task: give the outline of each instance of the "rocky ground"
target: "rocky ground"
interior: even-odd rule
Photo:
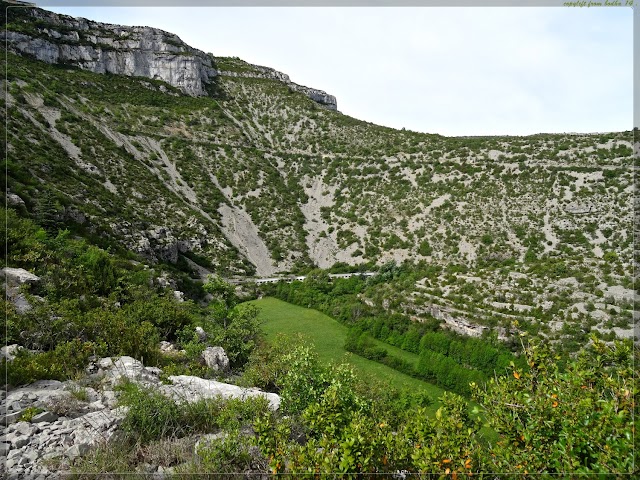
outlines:
[[[278,409],[280,402],[279,395],[186,375],[168,377],[171,384],[164,384],[160,379],[161,369],[152,367],[145,367],[141,362],[130,357],[124,356],[116,359],[110,358],[97,359],[87,367],[87,375],[78,381],[43,380],[18,388],[5,387],[0,393],[4,427],[0,441],[0,451],[7,461],[0,465],[0,477],[11,479],[47,479],[62,478],[77,459],[99,444],[115,440],[122,434],[119,427],[126,414],[128,407],[118,405],[117,384],[126,379],[155,389],[172,398],[190,402],[218,396],[225,398],[246,398],[254,396],[265,396],[272,409]],[[173,470],[149,464],[147,471],[155,474],[153,478],[163,478]],[[226,356],[219,347],[208,352],[209,360],[224,364]],[[17,346],[3,348],[3,356],[11,358]],[[192,439],[196,443],[204,438]]]

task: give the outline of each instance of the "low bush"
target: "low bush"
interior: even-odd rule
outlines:
[[[4,358],[0,364],[7,375],[7,382],[13,386],[26,385],[35,381],[44,379],[65,380],[76,376],[82,373],[91,355],[102,352],[102,346],[91,342],[81,342],[78,338],[69,342],[63,343],[51,351],[34,353],[26,349],[19,350],[14,360],[8,363]]]
[[[131,440],[145,444],[165,438],[178,438],[198,433],[208,433],[220,430],[237,430],[246,425],[251,424],[260,413],[268,409],[268,400],[262,397],[253,397],[245,400],[237,399],[224,399],[220,397],[189,402],[185,399],[175,400],[149,388],[145,388],[130,382],[125,382],[118,387],[121,392],[119,402],[129,407],[127,414],[122,424],[122,429]]]

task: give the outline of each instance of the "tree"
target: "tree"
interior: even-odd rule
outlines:
[[[261,322],[258,317],[259,309],[253,305],[247,304],[237,305],[233,310],[231,310],[225,320],[224,329],[217,328],[212,331],[207,332],[211,339],[210,343],[214,343],[223,347],[232,365],[242,365],[248,360],[249,356],[256,346],[259,336],[261,332],[260,327]]]
[[[209,275],[206,283],[203,285],[203,289],[213,297],[209,305],[210,310],[214,319],[222,321],[224,328],[227,327],[228,314],[235,306],[238,302],[238,298],[235,292],[235,287],[222,279],[216,275]]]
[[[37,223],[49,233],[54,233],[58,225],[58,206],[55,197],[51,191],[47,189],[43,193],[38,199],[34,209],[34,215],[36,223]]]

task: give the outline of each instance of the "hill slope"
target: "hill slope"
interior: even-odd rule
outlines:
[[[351,265],[409,260],[441,265],[465,265],[466,274],[451,273],[419,281],[412,296],[403,296],[404,311],[420,314],[435,305],[488,324],[511,313],[522,316],[533,309],[557,309],[557,322],[582,316],[596,327],[631,334],[632,186],[632,133],[578,134],[543,134],[526,137],[446,137],[381,127],[342,115],[333,96],[292,83],[286,75],[236,59],[217,57],[189,47],[174,35],[146,27],[120,27],[57,15],[37,9],[11,9],[4,34],[9,46],[6,97],[1,104],[7,115],[8,200],[32,213],[52,197],[58,209],[57,222],[76,224],[77,230],[106,238],[153,259],[185,263],[231,275],[268,275],[343,262]]]

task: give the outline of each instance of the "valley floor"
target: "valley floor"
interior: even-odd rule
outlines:
[[[284,333],[289,335],[302,334],[312,341],[321,360],[328,362],[338,362],[343,361],[353,366],[359,374],[376,380],[398,389],[424,390],[435,400],[443,394],[444,390],[426,382],[411,377],[379,363],[350,353],[345,350],[344,345],[347,334],[348,328],[337,321],[315,310],[304,308],[270,297],[266,297],[261,299],[250,302],[260,308],[260,318],[263,322],[262,327],[268,339],[272,339],[279,333]],[[410,361],[417,362],[418,356],[378,341],[389,351]],[[435,402],[430,408],[435,412],[439,404]]]

